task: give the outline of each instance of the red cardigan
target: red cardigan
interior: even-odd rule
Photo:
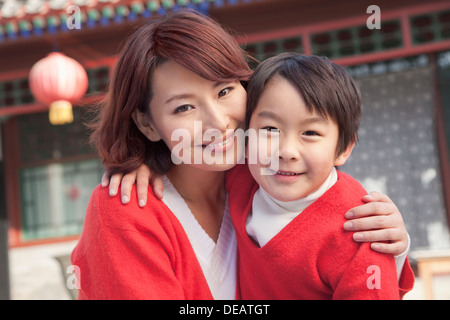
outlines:
[[[88,206],[81,238],[72,254],[72,263],[80,268],[80,282],[79,299],[213,299],[207,283],[192,247],[183,228],[177,219],[163,202],[155,198],[151,190],[148,194],[148,202],[144,209],[139,207],[134,186],[131,195],[131,201],[126,205],[122,205],[119,197],[109,197],[107,188],[97,187],[93,192]]]
[[[343,228],[345,211],[362,204],[362,198],[366,193],[357,181],[344,173],[338,172],[338,180],[334,186],[305,210],[264,246],[261,248],[246,234],[245,223],[251,208],[253,196],[259,185],[252,179],[247,166],[240,166],[240,170],[235,170],[229,173],[227,179],[227,188],[229,192],[229,206],[236,232],[238,244],[238,297],[245,299],[397,299],[413,288],[414,276],[407,260],[404,266],[399,289],[393,255],[381,254],[371,250],[368,243],[360,244],[352,240],[352,232],[345,232]],[[376,277],[381,288],[369,289]]]

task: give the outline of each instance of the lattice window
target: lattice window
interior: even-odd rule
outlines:
[[[89,113],[87,108],[74,107],[74,122],[66,125],[54,126],[49,123],[47,112],[25,115],[17,117],[19,148],[19,156],[21,195],[21,207],[22,239],[27,240],[57,237],[79,234],[82,227],[84,216],[91,192],[99,182],[104,171],[100,160],[96,158],[96,151],[89,143],[89,131],[85,124],[89,122]]]
[[[57,161],[64,158],[73,157],[77,157],[85,155],[95,155],[96,153],[92,146],[88,143],[89,137],[89,132],[85,124],[88,120],[87,115],[87,110],[84,108],[79,108],[75,107],[73,110],[74,114],[74,122],[72,123],[60,126],[54,126],[49,123],[47,112],[28,115],[18,117],[18,128],[20,147],[20,157],[21,163],[27,165],[37,163],[53,161]]]
[[[268,58],[276,55],[283,52],[303,52],[302,42],[302,38],[298,36],[299,37],[292,37],[273,40],[264,42],[248,44],[245,48],[246,52],[247,51],[260,61],[262,61]]]
[[[109,81],[109,67],[105,66],[94,69],[91,69],[87,70],[87,71],[89,82],[88,94],[97,93],[102,93],[106,92]]]
[[[29,90],[28,81],[25,77],[25,79],[20,79],[9,81],[4,82],[0,82],[0,108],[5,106],[18,105],[32,103],[34,100],[34,98]]]
[[[412,17],[410,20],[411,27],[412,39],[414,44],[420,44],[450,39],[450,10],[448,11],[431,13]]]
[[[381,29],[368,29],[366,25],[314,34],[311,35],[311,43],[313,54],[326,56],[330,58],[336,58],[386,50],[400,47],[403,45],[400,20],[393,20],[381,23]]]
[[[99,159],[64,163],[56,163],[44,166],[25,168],[20,171],[22,206],[22,234],[23,240],[28,240],[75,235],[81,232],[88,202],[92,191],[99,182],[103,171]]]

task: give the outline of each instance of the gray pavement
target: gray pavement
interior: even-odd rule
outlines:
[[[66,281],[63,276],[63,270],[55,257],[70,254],[76,244],[76,241],[51,244],[14,248],[9,250],[10,277],[11,299],[14,300],[67,300],[71,299],[70,293],[66,286]]]

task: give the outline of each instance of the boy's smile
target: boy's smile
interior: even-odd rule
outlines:
[[[268,131],[267,141],[260,139],[257,145],[249,145],[249,152],[255,152],[255,148],[265,148],[277,138],[279,142],[277,155],[279,160],[279,166],[276,171],[272,170],[273,175],[262,175],[260,169],[264,166],[260,163],[254,164],[248,163],[251,173],[260,186],[274,198],[281,201],[291,201],[303,198],[317,190],[326,181],[334,166],[343,165],[349,156],[353,147],[353,143],[345,152],[338,156],[336,154],[339,133],[338,126],[335,122],[309,110],[300,94],[290,82],[279,75],[275,75],[267,84],[250,119],[250,129]]]

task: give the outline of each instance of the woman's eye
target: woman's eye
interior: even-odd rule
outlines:
[[[174,113],[185,112],[193,108],[193,106],[191,105],[184,105],[177,107],[174,112]]]
[[[220,91],[218,95],[220,97],[222,97],[228,94],[228,93],[233,89],[229,87],[227,88],[226,88]]]

